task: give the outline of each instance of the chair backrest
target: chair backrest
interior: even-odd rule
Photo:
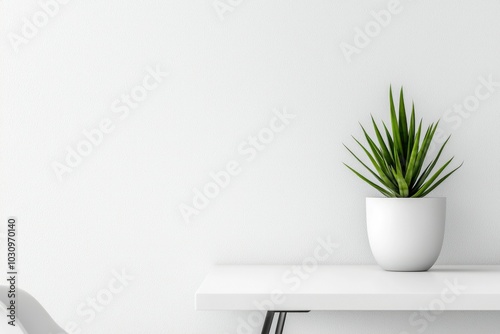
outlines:
[[[16,322],[25,334],[67,334],[51,317],[47,311],[43,307],[35,298],[25,291],[20,289],[16,288]],[[0,302],[6,310],[10,302],[8,295],[9,288],[5,286],[0,286]]]

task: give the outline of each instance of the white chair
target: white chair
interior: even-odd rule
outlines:
[[[35,298],[25,291],[20,289],[16,289],[16,325],[21,329],[24,334],[67,334],[52,318],[49,314]],[[8,297],[8,292],[9,288],[6,286],[0,286],[0,305],[6,315],[8,314],[7,310],[7,306],[10,305],[10,300]],[[7,316],[2,316],[2,321],[8,321]]]

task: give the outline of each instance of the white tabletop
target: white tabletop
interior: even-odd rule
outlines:
[[[340,265],[309,267],[286,265],[279,266],[269,265],[239,265],[235,266],[214,266],[196,292],[196,310],[254,310],[258,309],[275,310],[432,310],[500,310],[500,266],[436,266],[427,272],[387,272],[376,266],[350,265]]]

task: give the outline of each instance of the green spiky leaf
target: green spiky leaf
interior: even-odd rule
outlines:
[[[371,115],[371,121],[375,135],[373,138],[361,124],[367,147],[353,137],[356,142],[367,156],[373,168],[371,168],[350,149],[344,145],[351,155],[374,177],[376,181],[370,180],[345,163],[349,169],[361,179],[387,197],[424,197],[432,191],[463,165],[461,164],[440,178],[453,159],[449,160],[443,165],[431,176],[434,169],[450,137],[448,137],[434,157],[428,157],[428,153],[434,153],[429,149],[436,145],[431,145],[439,124],[439,121],[428,126],[424,134],[422,130],[422,119],[417,126],[415,119],[415,106],[412,102],[411,114],[408,118],[404,100],[403,88],[401,88],[399,98],[399,106],[397,114],[391,88],[389,92],[390,112],[390,131],[383,120],[382,122],[385,139],[375,119]],[[424,163],[428,158],[430,161],[424,169]]]

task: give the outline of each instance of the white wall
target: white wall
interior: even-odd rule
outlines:
[[[40,11],[39,1],[2,1],[0,160],[2,221],[10,214],[19,217],[19,245],[20,286],[33,293],[63,326],[73,321],[86,333],[236,333],[238,317],[245,318],[248,312],[194,312],[194,293],[211,264],[298,263],[310,255],[320,237],[329,236],[340,245],[326,264],[374,264],[367,241],[364,217],[364,197],[377,194],[349,173],[341,161],[353,162],[341,143],[353,144],[350,134],[359,135],[358,121],[369,125],[369,114],[388,120],[388,85],[404,86],[408,101],[415,100],[417,113],[428,122],[439,118],[456,104],[470,103],[482,76],[500,82],[499,1],[401,1],[389,24],[348,62],[340,47],[342,42],[352,44],[356,31],[374,20],[370,13],[388,8],[389,1],[244,1],[219,17],[211,0],[183,1],[70,1],[60,7],[44,26],[21,41],[24,24]],[[445,154],[465,163],[462,169],[432,195],[448,197],[448,216],[445,242],[438,264],[498,264],[500,259],[500,154],[500,86],[496,87],[467,118],[452,111],[442,125],[443,133],[454,133]],[[287,333],[418,333],[423,327],[410,325],[410,312],[390,313],[319,312],[288,317]],[[425,333],[497,333],[500,325],[498,313],[452,313],[445,313],[428,322]],[[188,224],[179,212],[179,203],[191,203],[194,187],[201,188],[210,180],[209,172],[222,170],[232,159],[240,163],[241,173]],[[52,163],[64,163],[68,146],[75,148],[85,137],[81,132],[95,128],[107,118],[114,127],[82,162],[59,180]],[[273,117],[273,108],[284,109],[297,116],[249,163],[236,147],[268,125]],[[149,68],[158,65],[171,73],[125,118],[113,112],[111,104],[143,81]],[[105,293],[114,271],[123,271],[134,277],[93,319],[85,300]],[[10,42],[17,37],[18,53]]]

